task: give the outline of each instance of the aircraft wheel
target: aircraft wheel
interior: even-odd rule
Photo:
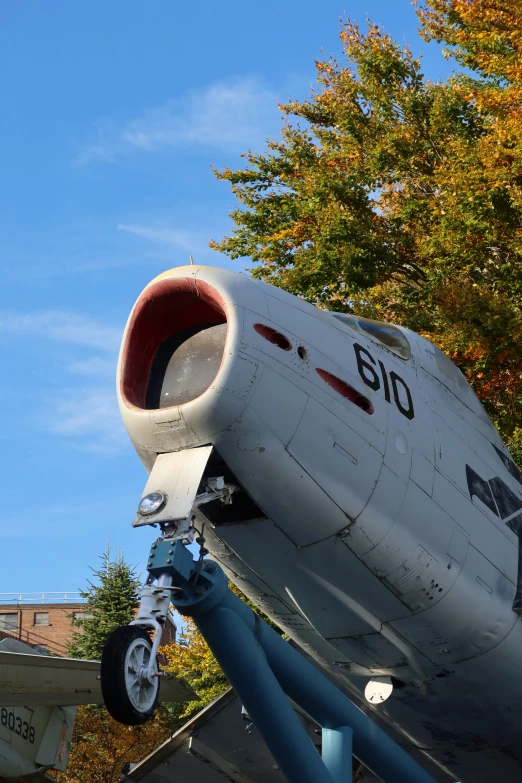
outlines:
[[[145,723],[152,717],[158,700],[159,688],[159,677],[146,676],[151,662],[152,641],[146,631],[136,626],[124,626],[114,630],[106,640],[101,661],[101,685],[102,693],[107,710],[114,719],[125,725],[139,725]],[[157,661],[153,661],[153,673],[158,674]]]

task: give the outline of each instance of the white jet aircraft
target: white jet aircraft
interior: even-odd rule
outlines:
[[[432,343],[404,328],[355,316],[324,311],[264,282],[216,268],[189,266],[170,270],[153,280],[138,298],[124,334],[118,369],[118,395],[123,419],[134,446],[150,476],[133,525],[159,524],[163,535],[193,540],[192,520],[205,521],[206,546],[236,584],[292,638],[373,709],[440,766],[440,781],[521,783],[522,777],[522,588],[518,542],[522,527],[522,478],[501,438],[461,372]],[[134,652],[144,645],[143,631],[134,628],[127,640]],[[148,716],[155,696],[145,694],[137,709]],[[152,586],[141,601],[145,616]]]
[[[0,644],[0,783],[41,783],[56,780],[45,774],[49,770],[66,770],[76,713],[78,704],[103,704],[100,681],[100,662],[94,661],[47,657],[15,639],[4,639]],[[182,682],[173,678],[162,680],[161,693],[163,701],[184,701],[196,698],[192,690]]]

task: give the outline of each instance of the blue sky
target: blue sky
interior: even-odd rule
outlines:
[[[125,436],[115,401],[114,378],[119,339],[129,311],[142,288],[160,271],[187,262],[191,252],[196,261],[241,270],[248,262],[231,262],[207,248],[208,240],[226,234],[234,201],[226,184],[215,181],[209,166],[237,165],[245,149],[262,150],[265,136],[277,136],[280,124],[276,101],[306,97],[314,81],[314,61],[324,53],[339,53],[338,19],[349,16],[362,24],[368,15],[399,40],[424,53],[424,71],[431,79],[445,78],[450,71],[438,48],[419,41],[415,14],[409,0],[364,0],[354,3],[265,0],[264,4],[119,0],[79,4],[55,0],[47,3],[4,3],[0,17],[0,349],[3,371],[0,377],[1,427],[0,592],[74,590],[83,585],[109,538],[114,549],[123,546],[126,558],[141,569],[153,531],[131,529],[130,523],[147,477]]]

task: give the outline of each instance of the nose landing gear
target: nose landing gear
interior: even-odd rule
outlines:
[[[200,548],[200,558],[195,569],[192,555],[185,545],[186,531],[182,530],[179,538],[170,537],[158,540],[152,544],[147,565],[149,576],[140,593],[141,600],[136,619],[129,625],[117,628],[108,637],[105,643],[101,663],[101,689],[108,712],[115,720],[130,726],[143,724],[151,718],[157,705],[161,678],[170,677],[167,673],[159,670],[157,655],[161,641],[162,631],[169,609],[172,591],[180,591],[183,585],[192,590],[203,590],[204,573],[207,566],[203,558],[207,551],[203,546],[204,540],[203,535],[197,538]],[[153,642],[148,632],[155,632]],[[173,585],[174,576],[178,584]]]
[[[205,491],[195,497],[189,517],[164,520],[158,520],[162,530],[162,537],[152,544],[147,563],[148,577],[140,592],[140,605],[136,619],[128,626],[118,628],[111,633],[105,643],[101,664],[101,688],[107,710],[115,720],[127,725],[141,725],[152,717],[158,700],[160,679],[170,676],[158,668],[157,655],[161,640],[162,629],[168,614],[172,591],[178,592],[187,589],[201,596],[205,595],[205,571],[212,566],[203,559],[208,552],[204,547],[203,530],[196,540],[200,547],[199,560],[195,564],[187,545],[193,542],[197,530],[192,525],[194,509],[208,502],[218,500],[227,505],[232,502],[232,496],[238,487],[226,483],[223,477],[208,478]],[[162,509],[160,505],[157,511],[148,515],[151,520],[147,524],[155,524],[153,520]],[[155,492],[145,496],[150,499],[154,495],[168,497],[162,492]],[[154,641],[149,635],[149,631],[154,632]]]

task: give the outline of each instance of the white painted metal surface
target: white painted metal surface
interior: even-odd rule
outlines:
[[[158,455],[144,490],[143,496],[160,491],[166,495],[166,504],[155,517],[155,521],[177,521],[186,519],[191,513],[197,491],[203,475],[212,447],[208,446],[183,452],[177,452]],[[149,524],[149,519],[137,513],[133,522],[134,526]]]
[[[159,686],[158,677],[151,679],[142,676],[142,670],[150,666],[151,652],[152,645],[145,640],[140,638],[135,640],[128,648],[125,659],[125,675],[126,687],[133,705],[138,712],[146,712],[154,705]]]
[[[125,425],[142,461],[150,472],[166,456],[188,464],[210,445],[242,492],[226,510],[202,506],[197,512],[198,522],[206,522],[207,546],[237,584],[301,646],[320,661],[354,693],[361,695],[371,676],[392,676],[398,687],[384,704],[370,708],[403,732],[441,768],[443,779],[474,783],[488,783],[494,776],[511,783],[522,780],[522,741],[519,728],[522,699],[522,619],[514,608],[519,582],[519,533],[522,529],[522,479],[490,420],[463,376],[441,352],[418,335],[403,329],[413,354],[407,361],[330,314],[271,286],[225,270],[191,266],[168,271],[151,283],[137,302],[124,337],[119,367],[119,403]],[[153,357],[131,356],[136,334],[147,333],[156,351],[164,338],[150,307],[141,322],[142,304],[162,298],[162,318],[172,318],[172,334],[182,329],[187,317],[195,325],[227,320],[227,335],[220,370],[204,394],[178,407],[152,411],[125,391],[140,388],[128,374],[132,359],[149,367]],[[202,478],[212,477],[216,461],[208,460]]]

